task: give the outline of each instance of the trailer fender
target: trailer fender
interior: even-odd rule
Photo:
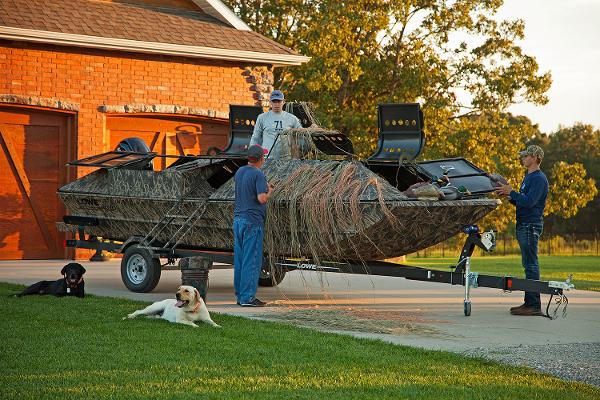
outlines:
[[[134,245],[138,245],[142,243],[143,241],[143,237],[139,236],[133,236],[126,240],[123,244],[120,250],[120,253],[123,254],[127,251],[128,248]],[[152,258],[159,259],[160,257],[149,247],[145,248],[149,254]]]

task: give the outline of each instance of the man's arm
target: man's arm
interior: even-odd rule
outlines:
[[[500,184],[495,188],[496,194],[506,196],[509,198],[509,203],[516,206],[516,202],[510,198],[510,194],[513,190],[511,185],[507,183],[507,184],[498,183]]]
[[[262,115],[259,115],[256,121],[250,141],[250,146],[255,144],[262,145],[263,139],[263,129],[264,129],[262,121],[262,116],[265,114],[260,114]]]
[[[545,192],[545,181],[539,177],[532,180],[529,185],[529,190],[527,194],[519,193],[515,191],[511,191],[509,195],[510,199],[515,202],[516,206],[527,208],[532,208],[539,200]]]
[[[268,190],[266,193],[262,193],[258,194],[257,198],[259,202],[259,203],[264,204],[271,198],[274,188],[275,187],[271,184],[268,185]]]
[[[302,128],[301,122],[300,121],[296,116],[292,114],[294,121],[291,128],[297,129]]]

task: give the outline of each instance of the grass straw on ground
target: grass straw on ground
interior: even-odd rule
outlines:
[[[20,287],[0,283],[0,330],[2,337],[0,348],[0,398],[5,399],[147,399],[288,398],[367,399],[468,399],[555,399],[558,392],[561,398],[576,399],[599,398],[600,389],[579,383],[562,381],[526,368],[510,367],[483,360],[466,358],[451,353],[422,350],[293,327],[213,313],[213,319],[224,328],[218,329],[205,325],[197,329],[153,319],[120,320],[124,316],[145,303],[126,300],[89,296],[84,299],[29,296],[24,298],[8,297]]]
[[[594,256],[542,256],[539,259],[541,275],[541,280],[554,280],[563,281],[573,274],[575,289],[600,291],[600,257]],[[508,275],[519,277],[525,277],[520,256],[484,256],[472,258],[472,270],[479,273],[487,273],[501,276]],[[457,258],[419,258],[409,257],[406,264],[423,266],[441,270],[449,270],[448,266],[457,262]]]

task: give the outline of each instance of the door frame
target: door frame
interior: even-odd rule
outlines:
[[[78,111],[65,110],[56,108],[18,104],[6,103],[0,103],[0,108],[8,111],[12,110],[24,110],[39,111],[57,114],[66,117],[66,136],[64,141],[66,148],[63,147],[61,142],[59,146],[59,161],[64,164],[64,168],[59,168],[58,175],[59,179],[58,186],[62,186],[70,182],[77,177],[78,171],[76,167],[69,167],[65,164],[76,159],[77,151],[78,115]],[[63,250],[62,254],[64,259],[75,259],[75,249],[69,248],[63,246]],[[60,199],[58,202],[57,217],[62,217],[58,214],[65,214],[66,210]],[[59,237],[63,236],[63,241],[71,237],[72,234],[68,233],[57,232]]]

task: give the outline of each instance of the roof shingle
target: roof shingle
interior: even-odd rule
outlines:
[[[173,44],[286,55],[297,55],[294,51],[253,31],[236,30],[206,13],[145,5],[88,0],[1,0],[0,5],[0,26],[101,37]]]

